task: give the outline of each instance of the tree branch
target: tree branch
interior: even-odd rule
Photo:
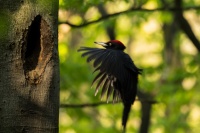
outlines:
[[[73,24],[67,21],[68,22],[59,22],[59,24],[66,24],[73,28],[81,28],[87,26],[91,24],[97,23],[103,20],[107,20],[106,19],[114,17],[120,15],[128,13],[135,11],[140,12],[148,12],[163,11],[171,11],[175,12],[173,11],[186,10],[200,10],[200,6],[193,6],[189,7],[180,8],[168,7],[170,8],[164,7],[153,9],[149,9],[139,8],[141,7],[137,8],[131,8],[127,10],[111,14],[103,16],[96,20],[85,22],[79,25]]]
[[[110,25],[105,25],[105,27],[108,37],[109,35],[110,40],[114,40],[116,36],[115,33],[115,21],[117,20],[113,20],[113,21],[108,24]],[[102,4],[99,4],[101,5],[97,5],[99,6],[97,7],[102,16],[104,16],[108,15],[107,11],[106,10]]]
[[[79,108],[92,107],[96,107],[102,105],[104,105],[117,104],[122,102],[120,101],[115,103],[111,102],[106,103],[108,102],[101,102],[93,103],[79,104],[62,104],[61,103],[60,108]],[[144,99],[140,98],[141,99],[136,99],[135,102],[138,101],[151,104],[154,104],[159,103],[157,101],[148,99]]]
[[[192,30],[191,26],[190,25],[186,19],[184,18],[183,14],[183,10],[181,8],[181,6],[182,0],[176,0],[175,3],[176,7],[181,9],[181,10],[180,10],[175,13],[175,17],[178,23],[178,25],[188,37],[192,42],[199,52],[200,52],[200,43],[199,41]]]
[[[108,102],[86,103],[86,104],[62,104],[60,105],[60,108],[84,108],[84,107],[96,107],[96,106],[100,106],[100,105],[107,105],[112,103],[107,103]],[[113,104],[113,103],[112,104]]]

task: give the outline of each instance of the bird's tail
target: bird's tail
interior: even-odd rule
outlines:
[[[129,113],[131,108],[131,104],[124,104],[124,108],[123,113],[122,120],[123,132],[125,133],[127,120],[128,120]]]

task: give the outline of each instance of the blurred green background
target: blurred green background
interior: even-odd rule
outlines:
[[[196,133],[200,132],[200,86],[199,82],[200,76],[200,58],[199,51],[196,45],[200,45],[198,41],[200,38],[200,9],[198,5],[200,5],[200,0],[102,0],[59,0],[59,42],[60,70],[61,80],[60,103],[69,105],[80,104],[100,103],[100,95],[94,96],[94,88],[91,89],[91,84],[94,77],[92,65],[86,63],[86,58],[81,58],[81,54],[76,51],[80,46],[99,47],[92,42],[97,41],[107,41],[114,38],[123,42],[127,48],[125,52],[129,54],[139,68],[143,68],[143,73],[139,78],[139,89],[142,96],[141,101],[137,100],[132,107],[127,127],[127,133],[138,132],[142,133],[147,132],[142,130],[143,127],[150,133]],[[59,129],[61,133],[114,133],[121,132],[121,118],[123,105],[119,104],[103,104],[96,107],[75,108],[73,107],[60,107]],[[127,10],[131,10],[120,14],[107,17],[98,22],[85,25],[89,22],[97,20],[102,17]],[[145,117],[145,113],[150,114],[150,119]],[[145,121],[147,121],[147,125],[142,125]],[[83,25],[78,27],[72,25]],[[178,10],[181,6],[183,10]],[[150,9],[148,10],[140,10],[142,9]]]

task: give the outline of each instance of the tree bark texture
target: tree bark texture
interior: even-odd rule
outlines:
[[[57,37],[57,23],[58,1],[56,0],[14,0],[0,0],[0,133],[57,133],[58,131],[59,94],[59,67],[57,47],[58,42]]]

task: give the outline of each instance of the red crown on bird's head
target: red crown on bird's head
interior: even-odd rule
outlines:
[[[111,40],[107,43],[113,43],[121,45],[125,47],[125,46],[121,41],[117,40]]]
[[[112,40],[105,43],[106,42],[93,42],[100,45],[101,45],[107,49],[120,50],[124,50],[126,48],[124,44],[121,42],[117,40]]]

